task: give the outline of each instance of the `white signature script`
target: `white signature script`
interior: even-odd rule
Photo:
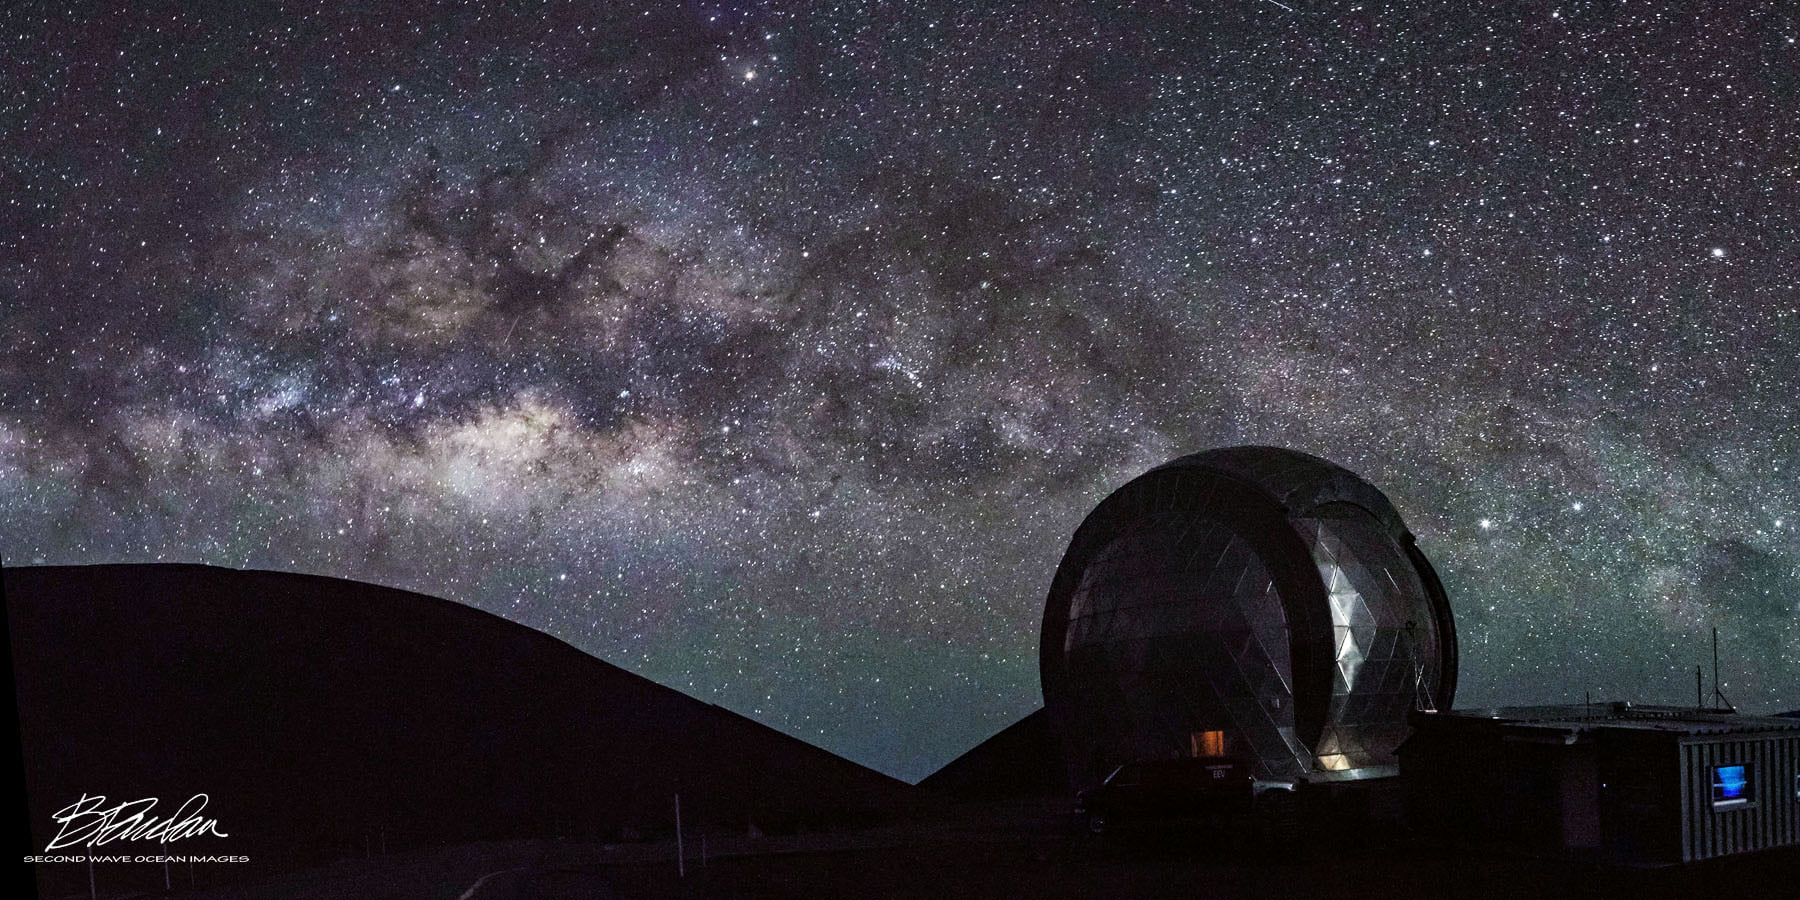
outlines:
[[[194,795],[170,816],[160,819],[149,814],[159,802],[157,798],[145,798],[103,808],[107,801],[104,795],[89,796],[84,793],[79,800],[54,814],[53,819],[62,827],[46,848],[46,852],[72,846],[96,846],[114,841],[155,840],[165,844],[181,839],[209,834],[222,837],[229,836],[218,830],[217,821],[199,816],[209,797],[203,793]]]

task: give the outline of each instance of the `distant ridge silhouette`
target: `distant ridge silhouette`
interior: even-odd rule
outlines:
[[[424,595],[328,577],[185,564],[7,568],[3,570],[35,853],[56,833],[50,816],[85,793],[119,801],[158,796],[166,812],[202,791],[227,838],[197,838],[170,846],[126,845],[126,851],[250,855],[255,875],[336,857],[475,839],[564,836],[600,840],[667,835],[673,828],[673,795],[679,790],[687,828],[782,830],[871,821],[887,816],[907,801],[908,785],[733,713],[631,674],[537,631],[471,607]]]
[[[1040,707],[972,748],[918,783],[918,788],[956,800],[987,800],[1015,797],[1061,795],[1068,791],[1066,771],[1061,763],[1058,745],[1044,710]]]

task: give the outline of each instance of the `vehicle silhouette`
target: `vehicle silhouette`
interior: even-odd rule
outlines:
[[[1133,831],[1159,831],[1185,827],[1241,831],[1269,841],[1287,840],[1295,829],[1294,783],[1256,779],[1251,764],[1243,759],[1215,756],[1135,761],[1118,766],[1101,784],[1076,795],[1076,816],[1090,834],[1103,835]]]

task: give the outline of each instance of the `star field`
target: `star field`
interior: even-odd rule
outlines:
[[[21,4],[0,15],[0,548],[9,564],[181,561],[331,574],[447,596],[543,630],[595,655],[903,778],[917,779],[1038,704],[1036,643],[1043,598],[1068,537],[1094,503],[1144,469],[1186,452],[1245,442],[1289,446],[1341,462],[1388,492],[1444,578],[1463,643],[1460,705],[1609,698],[1682,703],[1719,627],[1727,697],[1751,712],[1800,707],[1800,14],[1794,2],[1711,7],[1643,2],[1484,5],[1452,14],[1416,4],[1245,1],[1210,5],[1067,3],[328,4],[210,10],[206,4]]]

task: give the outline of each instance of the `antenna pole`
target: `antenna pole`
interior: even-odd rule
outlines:
[[[1712,628],[1713,638],[1713,655],[1715,708],[1726,709],[1735,713],[1735,707],[1723,693],[1719,673],[1718,650],[1718,630],[1716,626]]]
[[[1702,667],[1696,664],[1695,669],[1696,699],[1696,710],[1704,708],[1703,682]]]

